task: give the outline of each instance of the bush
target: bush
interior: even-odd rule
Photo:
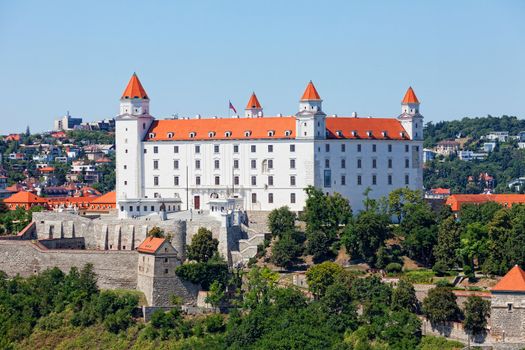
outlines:
[[[385,267],[385,271],[388,273],[400,273],[402,270],[402,265],[398,263],[390,263]]]
[[[208,290],[213,281],[218,281],[223,285],[227,285],[229,275],[227,262],[222,261],[214,258],[207,262],[201,262],[184,264],[176,268],[176,274],[183,279],[196,284],[200,284],[204,290]]]
[[[214,314],[212,315],[207,317],[204,321],[204,326],[207,332],[210,333],[215,333],[224,331],[225,327],[223,316],[219,314]]]
[[[444,276],[446,273],[448,269],[448,268],[445,263],[441,262],[442,261],[437,261],[432,268],[432,269],[438,277],[439,276]]]

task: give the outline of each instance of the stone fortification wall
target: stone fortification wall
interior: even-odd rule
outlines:
[[[130,289],[135,289],[137,282],[137,268],[138,254],[134,251],[104,251],[62,250],[50,250],[42,249],[38,246],[30,241],[0,241],[0,270],[4,271],[10,276],[14,276],[18,274],[22,276],[29,276],[55,266],[65,272],[69,272],[70,268],[74,266],[81,268],[88,263],[94,264],[94,271],[98,277],[98,284],[100,288],[113,289],[119,288]]]
[[[492,294],[491,307],[491,316],[492,326],[495,331],[503,333],[506,340],[511,341],[521,342],[525,345],[525,293],[516,293],[494,292]]]
[[[164,230],[166,234],[172,236],[172,244],[178,252],[184,252],[186,240],[186,223],[183,221],[163,221],[146,218],[138,219],[118,219],[113,216],[103,216],[96,218],[88,218],[72,213],[42,212],[33,214],[33,221],[35,224],[35,235],[37,239],[46,239],[69,238],[83,237],[85,241],[85,247],[89,250],[135,250],[145,238],[150,229],[157,226]]]

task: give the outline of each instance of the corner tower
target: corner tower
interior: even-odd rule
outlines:
[[[322,101],[312,81],[310,81],[307,86],[299,102],[299,111],[296,115],[296,121],[297,139],[326,139],[326,130],[325,119],[326,115],[322,110]]]
[[[245,109],[245,117],[247,118],[262,117],[263,115],[263,109],[257,98],[256,94],[253,92],[251,96]]]
[[[409,87],[401,103],[402,108],[402,112],[398,118],[412,140],[416,140],[420,141],[423,140],[423,116],[419,113],[419,109],[420,103],[412,87]]]
[[[143,197],[142,169],[143,161],[143,141],[154,119],[149,113],[149,98],[137,75],[134,73],[122,95],[120,101],[120,113],[116,118],[115,126],[116,130],[116,185],[117,203],[120,215],[123,212],[121,208],[124,204],[118,202],[127,199],[138,199]]]

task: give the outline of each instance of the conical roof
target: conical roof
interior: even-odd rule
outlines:
[[[148,99],[148,98],[147,94],[140,81],[136,73],[134,73],[131,78],[121,98],[129,98],[127,99],[137,98]]]
[[[420,103],[416,96],[414,90],[411,88],[413,87],[409,87],[402,101],[402,104],[418,104]]]
[[[246,109],[260,109],[262,108],[254,92],[253,92],[250,98],[246,107]]]
[[[301,98],[302,101],[313,100],[321,100],[320,96],[317,91],[312,81],[310,81],[307,86]]]
[[[515,265],[492,289],[492,291],[500,291],[521,292],[525,292],[525,271],[521,269],[518,265]]]

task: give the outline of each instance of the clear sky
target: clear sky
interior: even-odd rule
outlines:
[[[429,122],[465,117],[507,114],[525,118],[525,1],[456,1],[308,1],[245,1],[145,1],[51,1],[0,0],[0,94],[2,101],[0,133],[21,132],[28,124],[34,132],[51,129],[53,120],[67,111],[88,121],[116,116],[120,96],[132,73],[136,71],[151,99],[151,111],[154,116],[226,115],[229,99],[241,113],[252,91],[256,92],[267,116],[278,113],[291,114],[296,112],[299,98],[309,80],[313,80],[324,102],[323,109],[328,114],[348,115],[352,112],[380,117],[397,116],[400,111],[400,101],[408,86],[412,85],[422,104],[421,111]]]

